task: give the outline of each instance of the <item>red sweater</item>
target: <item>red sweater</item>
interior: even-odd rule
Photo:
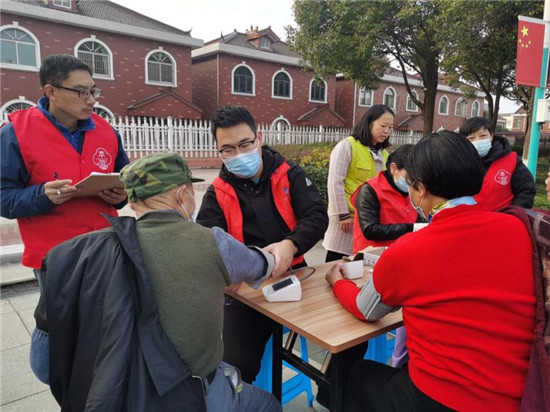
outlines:
[[[374,284],[384,303],[395,307],[402,306],[410,357],[409,368],[411,379],[422,392],[448,407],[463,411],[517,411],[524,386],[531,344],[533,337],[535,301],[531,259],[532,249],[531,241],[523,224],[513,216],[487,211],[479,206],[462,205],[439,212],[427,228],[404,236],[388,248],[377,263],[373,277]],[[355,304],[355,299],[359,290],[351,281],[340,280],[334,286],[334,292],[341,302],[357,316],[359,312]]]

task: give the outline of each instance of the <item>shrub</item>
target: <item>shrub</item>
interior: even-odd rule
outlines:
[[[317,143],[308,145],[277,145],[272,147],[284,156],[284,157],[302,167],[306,173],[312,180],[315,184],[325,202],[328,202],[327,185],[330,154],[336,143]]]

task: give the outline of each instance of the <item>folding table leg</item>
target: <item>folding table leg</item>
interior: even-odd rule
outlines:
[[[278,322],[273,322],[273,352],[272,383],[272,392],[275,397],[280,401],[282,401],[282,373],[283,359],[281,354],[283,331],[283,326],[277,323]]]
[[[341,368],[341,364],[340,360],[341,356],[337,353],[338,354],[333,354],[330,363],[330,412],[341,412],[343,409],[343,391],[345,386],[345,382],[343,382],[344,372]]]

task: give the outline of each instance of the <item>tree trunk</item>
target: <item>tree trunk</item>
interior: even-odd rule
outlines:
[[[498,120],[499,108],[501,95],[497,92],[494,103],[493,112],[491,118],[492,127],[495,132],[496,130]]]
[[[435,109],[435,105],[437,90],[437,81],[435,85],[431,84],[425,84],[426,88],[424,98],[424,111],[423,109],[424,125],[423,132],[424,136],[427,136],[433,132],[434,113]]]

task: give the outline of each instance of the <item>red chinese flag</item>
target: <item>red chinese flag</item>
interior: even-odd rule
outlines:
[[[544,82],[541,83],[541,76],[545,29],[545,21],[523,16],[518,16],[519,20],[518,33],[516,71],[516,84],[539,87],[544,87]]]

